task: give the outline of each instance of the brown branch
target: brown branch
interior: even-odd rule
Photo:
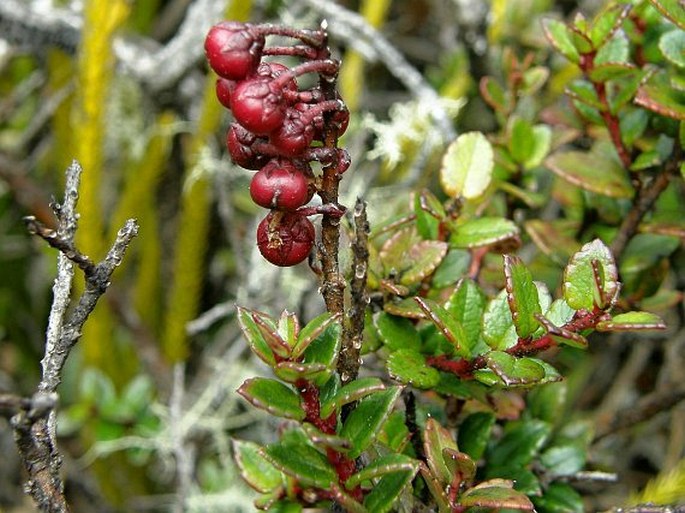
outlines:
[[[352,244],[353,261],[352,266],[352,275],[350,285],[350,306],[344,321],[342,340],[342,347],[337,367],[343,385],[355,379],[358,374],[360,363],[360,353],[362,344],[366,309],[369,300],[366,290],[369,257],[368,242],[369,225],[366,212],[366,204],[358,198],[353,213],[355,229],[355,237]]]

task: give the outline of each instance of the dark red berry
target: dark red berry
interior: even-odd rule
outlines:
[[[270,135],[269,140],[278,150],[282,155],[290,157],[299,157],[308,149],[312,142],[316,133],[316,129],[313,117],[308,116],[300,110],[296,108],[290,108],[287,111],[284,119],[279,128]]]
[[[250,186],[250,193],[254,202],[262,207],[283,210],[294,210],[308,203],[312,196],[314,190],[305,174],[308,170],[311,175],[311,170],[299,169],[290,160],[282,159],[273,159],[253,176]]]
[[[295,265],[305,260],[309,254],[313,246],[315,235],[315,230],[311,222],[304,216],[295,212],[272,211],[260,223],[257,230],[257,242],[260,252],[269,262],[282,267]]]
[[[231,109],[236,120],[245,128],[257,135],[266,135],[274,131],[282,124],[285,117],[286,105],[283,99],[283,89],[277,81],[270,78],[257,77],[240,82],[237,86],[231,99]]]
[[[229,109],[231,108],[230,101],[232,95],[235,88],[237,84],[236,81],[231,80],[221,77],[219,77],[216,82],[216,95],[221,104],[225,107]]]
[[[261,59],[262,52],[265,42],[264,36],[257,31],[252,25],[235,22],[221,22],[210,29],[206,37],[204,45],[207,59],[211,67],[218,75],[231,80],[243,80],[255,71]]]
[[[253,145],[257,142],[266,142],[266,139],[259,138],[238,124],[234,122],[228,130],[226,141],[227,148],[233,162],[244,169],[259,170],[269,161],[270,157],[253,149]]]

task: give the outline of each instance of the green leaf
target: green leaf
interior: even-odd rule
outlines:
[[[620,130],[623,141],[627,146],[632,147],[635,141],[641,137],[647,127],[649,120],[649,114],[643,109],[634,109],[624,113],[623,114],[620,119]],[[633,169],[634,164],[630,167]]]
[[[457,249],[450,249],[445,257],[434,273],[432,280],[433,285],[437,288],[443,288],[454,284],[460,280],[467,271],[472,257],[468,251]]]
[[[640,86],[634,101],[638,105],[664,116],[679,120],[685,120],[685,102],[683,99],[683,93],[672,88],[667,72],[657,72],[647,82]]]
[[[586,455],[584,448],[577,444],[554,445],[541,454],[540,458],[540,462],[547,470],[551,476],[569,476],[577,473],[585,467]]]
[[[456,353],[461,357],[466,358],[470,357],[470,351],[467,344],[468,342],[463,326],[444,308],[434,301],[426,298],[416,297],[414,299],[427,316],[435,325],[438,329],[453,346]]]
[[[420,339],[413,322],[405,318],[392,315],[385,312],[380,312],[374,315],[373,322],[375,327],[380,338],[383,342],[391,351],[395,351],[399,349],[411,349],[418,350],[420,346]]]
[[[430,471],[423,461],[420,465],[420,473],[437,505],[439,513],[449,513],[453,510],[450,505],[450,501],[445,492],[445,488]]]
[[[445,463],[451,476],[460,476],[462,481],[472,481],[476,473],[476,464],[472,458],[467,454],[451,448],[444,448],[442,452],[442,456]]]
[[[256,311],[252,311],[252,319],[269,347],[278,356],[286,358],[290,356],[291,351],[291,347],[284,339],[279,332],[277,327],[274,323],[272,318],[266,314]]]
[[[351,443],[348,439],[334,435],[322,432],[312,424],[308,423],[302,423],[301,428],[312,445],[325,449],[331,448],[338,452],[347,453],[351,447]]]
[[[533,417],[549,423],[554,423],[562,420],[568,392],[567,382],[557,382],[543,385],[536,387],[530,391],[527,397],[527,401],[528,409]]]
[[[349,478],[345,483],[345,487],[350,490],[361,484],[365,481],[376,479],[385,475],[398,472],[408,472],[415,474],[418,470],[419,461],[402,454],[389,454],[373,461],[361,470]]]
[[[534,508],[533,504],[525,494],[513,489],[513,483],[500,479],[494,479],[492,480],[483,482],[476,486],[464,492],[460,497],[459,504],[466,507],[473,507],[493,509],[499,510],[504,508],[517,510],[532,511]]]
[[[611,62],[599,65],[595,67],[589,72],[588,77],[594,82],[606,82],[612,80],[616,80],[626,76],[630,76],[635,72],[636,68],[635,66],[629,63],[615,62]]]
[[[635,311],[614,315],[611,320],[599,322],[596,327],[597,331],[645,331],[662,330],[666,328],[664,321],[658,315],[648,312]]]
[[[283,484],[283,476],[260,452],[260,446],[252,442],[233,439],[232,442],[234,458],[240,470],[241,475],[246,482],[253,488],[262,493],[268,493],[282,486]]]
[[[389,302],[385,302],[383,306],[384,311],[392,315],[393,315],[410,319],[424,319],[425,315],[413,298],[405,298],[398,301]]]
[[[600,66],[609,63],[625,63],[629,61],[630,51],[630,44],[625,34],[621,32],[617,32],[614,36],[605,43],[598,51],[593,62],[595,66]]]
[[[535,125],[533,128],[533,146],[532,151],[527,159],[523,162],[525,169],[531,169],[540,165],[546,157],[551,149],[552,135],[552,131],[550,127],[546,125]]]
[[[491,144],[481,132],[470,132],[461,135],[449,146],[443,158],[440,174],[440,181],[443,189],[449,197],[471,199],[480,197],[486,190],[491,180],[493,165],[493,150]]]
[[[324,455],[309,444],[289,442],[282,442],[277,444],[270,445],[262,449],[262,454],[278,469],[288,475],[297,479],[302,486],[311,486],[326,489],[337,480],[337,474]]]
[[[321,363],[306,363],[287,361],[277,363],[274,368],[274,372],[278,378],[289,383],[295,383],[301,379],[320,382],[320,379],[325,376],[326,378],[330,375],[330,371],[329,367]]]
[[[335,322],[328,325],[324,331],[310,344],[304,352],[302,358],[302,363],[309,364],[323,364],[328,370],[315,380],[317,385],[320,386],[326,382],[335,368],[340,350],[341,340],[342,328],[339,322]]]
[[[496,473],[498,467],[524,467],[530,463],[547,441],[551,433],[551,426],[547,423],[540,420],[527,420],[510,423],[505,434],[486,457],[489,469]]]
[[[401,268],[403,271],[400,278],[400,284],[407,286],[419,283],[425,278],[431,275],[439,265],[446,254],[449,246],[446,242],[435,240],[424,240],[412,246],[404,256],[404,261]]]
[[[549,485],[543,496],[537,497],[533,497],[533,501],[537,509],[546,513],[582,513],[585,511],[582,497],[569,485],[565,483],[554,482]]]
[[[416,226],[419,233],[424,239],[431,240],[439,239],[439,230],[440,224],[446,215],[444,208],[440,202],[433,193],[426,189],[423,189],[420,194],[415,195],[414,202],[414,210],[416,217]]]
[[[511,156],[517,163],[522,164],[531,158],[534,148],[534,136],[532,124],[528,120],[514,115],[509,121],[508,134],[508,148]]]
[[[538,248],[546,255],[559,264],[565,264],[571,256],[574,253],[579,249],[580,245],[570,233],[576,228],[574,223],[565,220],[549,221],[544,221],[540,219],[532,219],[525,222],[525,227],[526,231]]]
[[[383,267],[386,273],[395,272],[395,273],[403,271],[406,266],[406,255],[412,246],[422,241],[415,229],[410,227],[402,229],[395,233],[383,244],[379,256],[383,263]]]
[[[528,385],[540,382],[545,378],[545,370],[537,361],[532,358],[517,358],[502,351],[491,351],[486,357],[488,367],[500,378],[505,385],[509,386]]]
[[[550,73],[549,69],[543,66],[533,66],[523,72],[522,84],[520,91],[522,95],[534,95],[541,89],[548,79]]]
[[[489,76],[484,76],[480,82],[480,93],[486,103],[496,111],[501,113],[505,113],[509,111],[511,107],[511,103],[509,95],[495,79]]]
[[[405,422],[406,418],[405,413],[401,411],[396,411],[391,414],[383,425],[382,430],[378,437],[377,441],[388,447],[394,452],[399,453],[403,451],[410,439],[410,434]]]
[[[650,3],[663,15],[678,26],[681,29],[685,30],[685,10],[682,5],[678,0],[650,0]]]
[[[325,402],[322,402],[321,411],[321,418],[326,418],[331,415],[334,411],[346,404],[356,401],[376,391],[384,390],[385,386],[379,378],[369,377],[355,379],[339,389],[337,393]]]
[[[432,473],[444,486],[451,482],[453,475],[443,455],[443,450],[448,449],[457,450],[457,444],[448,430],[440,425],[438,421],[433,418],[428,418],[426,424],[423,435],[424,441],[424,451],[427,463]]]
[[[364,499],[364,505],[369,512],[378,513],[385,513],[391,510],[402,491],[412,480],[416,472],[404,471],[406,472],[397,472],[385,475],[376,483],[371,491]]]
[[[673,64],[681,68],[685,68],[685,31],[676,29],[661,35],[659,42],[659,48],[666,59]]]
[[[584,349],[587,347],[588,343],[587,339],[583,336],[567,329],[562,325],[566,323],[557,324],[552,322],[544,316],[540,315],[537,318],[547,334],[558,344]]]
[[[597,15],[594,20],[589,34],[592,42],[595,48],[599,48],[618,30],[631,9],[631,5],[627,4],[610,5]]]
[[[300,326],[298,318],[294,313],[284,310],[281,314],[278,323],[278,333],[280,336],[291,348],[295,346],[300,332]]]
[[[507,295],[507,299],[517,333],[520,337],[525,339],[532,335],[539,326],[536,315],[542,312],[538,296],[538,290],[532,279],[532,275],[519,257],[504,254],[504,270]]]
[[[475,460],[480,460],[486,449],[490,439],[490,435],[496,419],[494,414],[489,412],[477,412],[466,417],[459,427],[458,434],[458,445],[461,449]]]
[[[568,151],[566,152],[559,152],[546,159],[545,165],[556,174],[570,183],[589,191],[615,198],[633,198],[634,190],[626,171],[617,159],[596,152]]]
[[[494,298],[489,302],[483,314],[482,327],[482,331],[483,337],[489,346],[495,349],[506,349],[514,345],[517,341],[517,336],[511,313],[507,299],[507,292],[505,288]]]
[[[571,35],[571,33],[566,24],[554,19],[543,19],[543,27],[545,35],[549,42],[563,55],[569,60],[574,63],[578,63],[580,58],[579,53],[574,44]]]
[[[434,387],[440,380],[439,372],[434,368],[427,365],[425,357],[417,351],[410,349],[401,349],[392,353],[388,358],[386,364],[387,370],[390,377],[402,383],[411,385],[417,388],[424,389],[429,389]]]
[[[237,392],[253,405],[270,413],[277,416],[298,420],[303,420],[305,417],[305,412],[302,406],[300,398],[298,394],[287,386],[280,382],[272,379],[257,377],[246,380],[238,389]]]
[[[491,245],[509,240],[518,238],[519,234],[519,229],[513,221],[504,218],[496,217],[481,217],[476,219],[472,219],[457,225],[449,240],[451,247],[460,248],[473,248]]]
[[[401,387],[389,387],[385,390],[376,392],[363,398],[347,418],[340,432],[340,436],[350,439],[353,445],[349,455],[353,459],[357,458],[373,441],[379,432],[382,425],[390,413],[401,390]]]
[[[324,312],[312,320],[300,331],[294,349],[293,347],[292,358],[295,359],[299,358],[312,342],[316,339],[334,322],[339,322],[340,314],[333,315],[328,312]]]
[[[472,280],[468,279],[462,279],[457,288],[447,301],[445,308],[462,326],[466,337],[466,344],[471,351],[476,347],[481,337],[482,325],[482,319],[486,300],[485,296],[478,285]]]
[[[600,100],[592,84],[585,80],[573,80],[567,87],[565,91],[567,95],[574,99],[600,111],[605,110],[605,106]]]
[[[613,257],[608,247],[598,238],[591,242],[586,244],[572,257],[564,271],[563,282],[563,297],[571,308],[578,310],[583,309],[591,311],[596,305],[602,307],[613,304],[619,292],[618,273]],[[597,278],[601,279],[601,291],[598,287]],[[596,277],[596,270],[600,272]],[[593,262],[597,263],[594,267]]]
[[[252,311],[239,306],[237,308],[239,325],[252,351],[263,361],[270,366],[274,366],[276,362],[273,352],[267,343],[259,328],[252,317]]]

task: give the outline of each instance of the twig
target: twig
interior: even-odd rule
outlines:
[[[665,506],[661,505],[645,504],[626,508],[615,508],[604,513],[685,513],[685,505],[669,505]]]
[[[368,248],[368,241],[369,225],[366,212],[366,204],[358,198],[355,207],[353,214],[355,229],[355,237],[352,243],[353,262],[352,267],[352,276],[350,286],[350,304],[345,321],[343,331],[343,343],[337,368],[343,385],[355,379],[358,373],[360,364],[360,354],[363,336],[366,307],[368,303],[368,296],[366,292],[369,253]]]

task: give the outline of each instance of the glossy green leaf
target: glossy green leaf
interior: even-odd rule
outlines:
[[[449,146],[443,158],[440,174],[440,181],[443,189],[447,195],[455,198],[462,197],[466,199],[472,199],[480,197],[486,190],[491,180],[493,165],[493,150],[491,144],[481,132],[470,132],[461,135]]]
[[[655,73],[647,82],[640,86],[634,101],[638,105],[664,116],[682,121],[685,120],[685,103],[683,100],[683,94],[672,87],[667,73]]]
[[[565,23],[554,19],[543,19],[543,27],[545,35],[548,40],[556,49],[558,51],[573,63],[578,63],[580,58],[579,53],[574,44],[569,30]]]
[[[440,223],[446,215],[444,208],[440,202],[433,193],[424,188],[420,193],[415,195],[414,202],[414,212],[416,216],[416,226],[419,233],[424,239],[430,240],[434,240],[438,239]]]
[[[439,382],[440,378],[439,372],[434,368],[427,365],[425,357],[417,351],[410,349],[401,349],[392,353],[388,358],[386,364],[387,371],[391,378],[402,383],[411,385],[417,388],[424,389],[429,389],[434,387]]]
[[[532,150],[527,159],[522,163],[526,169],[531,169],[540,165],[550,152],[552,139],[552,131],[548,125],[534,125],[532,133],[533,141]]]
[[[392,315],[393,315],[410,319],[423,319],[426,317],[423,311],[414,300],[413,298],[405,298],[398,301],[386,302],[383,306],[384,311]]]
[[[556,153],[545,160],[545,165],[560,177],[572,184],[592,192],[615,198],[632,198],[634,190],[627,173],[618,160],[596,152],[569,151]]]
[[[601,47],[620,27],[632,7],[628,4],[615,4],[609,6],[601,11],[594,19],[590,33],[590,38],[595,48]]]
[[[379,432],[382,425],[390,413],[401,390],[401,387],[389,387],[385,390],[376,392],[360,400],[356,407],[347,418],[340,432],[340,436],[350,439],[353,445],[349,456],[354,459],[358,457],[373,441]]]
[[[405,253],[400,280],[401,285],[409,286],[420,283],[423,279],[431,275],[439,265],[446,254],[449,246],[446,242],[435,240],[424,240],[410,247],[407,253]]]
[[[284,310],[281,315],[278,321],[278,332],[280,336],[290,347],[294,347],[298,338],[300,330],[300,326],[298,318],[294,313]]]
[[[579,444],[570,444],[556,445],[545,450],[540,457],[540,462],[552,476],[568,476],[573,475],[580,471],[585,467],[586,459],[586,450]]]
[[[333,434],[324,433],[314,426],[314,425],[307,422],[302,424],[301,428],[308,438],[312,445],[324,449],[332,448],[336,451],[344,453],[348,452],[352,446],[351,442],[347,439]]]
[[[545,369],[538,362],[531,358],[517,358],[501,351],[491,351],[486,357],[488,366],[502,381],[506,386],[529,385],[541,382],[545,377]]]
[[[298,420],[303,420],[305,417],[305,412],[302,406],[300,396],[289,387],[278,381],[267,378],[255,377],[247,380],[238,388],[237,392],[253,405],[270,413],[277,416]]]
[[[450,505],[450,501],[445,492],[445,488],[442,483],[438,481],[438,480],[428,468],[423,461],[420,465],[420,473],[430,492],[437,505],[439,513],[451,513],[452,509]]]
[[[492,245],[498,243],[517,238],[519,234],[519,229],[513,221],[504,218],[494,217],[479,217],[481,218],[472,219],[457,225],[449,240],[451,246],[455,248],[473,248]]]
[[[456,353],[460,356],[466,358],[470,357],[470,353],[467,336],[462,325],[444,308],[434,301],[426,298],[416,297],[415,300],[419,306],[424,312],[429,320],[433,322],[438,329],[453,346]]]
[[[619,31],[598,50],[593,62],[595,66],[601,66],[610,63],[627,63],[630,59],[630,44],[627,38],[623,32]]]
[[[384,390],[385,386],[379,378],[370,377],[356,379],[350,382],[338,390],[336,394],[329,399],[322,403],[321,410],[321,417],[326,418],[332,413],[344,405],[360,399],[376,391]]]
[[[383,475],[364,499],[364,505],[369,512],[380,513],[385,513],[391,510],[397,499],[404,489],[412,480],[416,472],[406,471]]]
[[[312,486],[326,489],[337,480],[337,474],[325,455],[312,446],[304,443],[282,442],[264,447],[261,452],[275,467],[286,474],[295,478],[304,486]]]
[[[585,510],[582,498],[576,490],[566,483],[554,482],[549,485],[544,494],[538,497],[533,497],[533,502],[538,509],[547,513],[583,513]]]
[[[453,474],[447,464],[443,455],[443,450],[450,449],[457,451],[457,444],[448,430],[440,425],[438,421],[433,418],[427,418],[426,425],[423,433],[424,443],[424,451],[427,463],[432,473],[444,486],[451,482]]]
[[[317,385],[321,385],[326,382],[328,378],[335,368],[340,350],[342,329],[341,324],[336,322],[328,325],[328,327],[311,342],[302,355],[302,363],[309,364],[322,364],[328,369],[328,373],[322,373],[320,377],[316,380]]]
[[[585,80],[573,80],[567,87],[565,91],[567,95],[574,99],[600,111],[605,110],[605,106],[600,100],[592,84]]]
[[[496,472],[496,467],[524,467],[530,463],[547,441],[551,433],[551,426],[547,423],[540,420],[527,420],[510,423],[503,437],[493,448],[486,457],[489,468]]]
[[[260,453],[260,446],[252,442],[233,439],[232,442],[234,458],[243,478],[251,487],[260,492],[267,493],[279,488],[283,483],[283,475]]]
[[[608,305],[612,304],[619,292],[618,274],[614,259],[608,247],[599,238],[586,244],[572,257],[564,271],[562,287],[564,299],[570,307],[577,310],[581,309],[592,310],[595,305]],[[601,290],[598,290],[597,278],[601,278]],[[595,262],[599,275],[597,277],[592,263]]]
[[[464,330],[466,337],[466,343],[470,351],[474,349],[477,345],[481,337],[483,312],[484,312],[486,299],[484,294],[479,287],[473,280],[467,279],[463,279],[459,284],[457,288],[447,301],[445,308],[460,323]]]
[[[275,365],[276,361],[273,352],[267,343],[252,316],[252,311],[239,306],[237,308],[239,325],[252,351],[264,362],[271,366]]]
[[[542,312],[538,296],[538,290],[532,279],[532,275],[523,262],[519,257],[504,254],[504,264],[505,284],[507,292],[507,299],[517,333],[522,338],[527,338],[534,333],[539,326],[536,315]]]
[[[495,349],[503,350],[512,346],[516,343],[518,338],[507,299],[507,292],[505,288],[494,298],[488,303],[483,315],[482,326],[482,331],[483,337],[489,346]]]
[[[433,285],[437,288],[442,288],[454,284],[460,280],[466,273],[470,264],[471,256],[469,252],[465,250],[455,249],[450,249],[447,254],[438,267],[433,275],[432,280]]]
[[[305,363],[299,362],[285,361],[277,363],[274,369],[275,375],[280,379],[289,383],[295,383],[301,379],[320,382],[320,379],[324,376],[330,376],[331,370],[327,365],[320,363]]]
[[[634,142],[640,138],[647,127],[649,120],[649,114],[643,109],[632,109],[623,114],[620,119],[620,128],[622,139],[627,146],[632,146]]]
[[[252,314],[252,319],[269,347],[274,353],[282,357],[289,357],[291,352],[291,347],[280,334],[276,325],[271,317],[261,312],[255,311]]]
[[[629,63],[613,63],[609,62],[595,67],[589,72],[588,77],[594,82],[606,82],[612,80],[616,80],[626,76],[632,75],[635,71],[636,67]]]
[[[527,511],[533,511],[534,505],[526,495],[518,491],[513,489],[513,483],[498,479],[483,482],[476,486],[464,492],[460,497],[459,502],[461,506],[493,509],[509,509]]]
[[[480,460],[486,449],[490,439],[490,435],[496,419],[494,414],[489,412],[477,412],[466,417],[459,427],[458,434],[458,445],[462,451],[468,454],[475,460]]]
[[[685,68],[685,31],[676,29],[663,34],[660,38],[659,43],[659,48],[666,59],[673,64],[681,68]]]
[[[348,490],[352,489],[366,481],[378,478],[388,474],[399,472],[409,472],[415,474],[418,470],[419,461],[402,454],[389,454],[376,459],[352,476],[345,482],[345,486]]]
[[[681,3],[677,0],[650,0],[650,3],[663,15],[678,26],[680,29],[685,30],[685,9]]]
[[[649,312],[635,311],[614,315],[611,320],[599,322],[596,327],[597,331],[645,331],[662,330],[666,328],[664,321],[657,315]]]
[[[400,349],[411,349],[418,350],[420,346],[420,339],[413,322],[405,318],[392,315],[385,312],[379,312],[374,316],[373,321],[375,327],[380,338],[386,347],[393,351]]]
[[[515,116],[509,119],[508,134],[508,147],[510,155],[517,163],[522,164],[532,157],[534,149],[534,136],[532,124],[527,119]]]
[[[295,359],[299,358],[302,354],[316,338],[320,336],[333,322],[338,322],[340,318],[339,314],[333,315],[328,312],[324,312],[309,322],[305,327],[301,329],[297,338],[297,342],[292,352],[292,358]]]

